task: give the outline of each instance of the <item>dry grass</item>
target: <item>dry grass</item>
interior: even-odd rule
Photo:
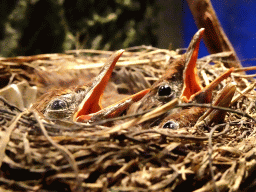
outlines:
[[[255,143],[256,134],[255,127],[255,102],[256,94],[254,90],[255,81],[251,76],[241,75],[239,71],[247,70],[243,68],[232,74],[231,80],[237,84],[237,93],[223,123],[197,131],[192,127],[187,127],[176,130],[169,130],[153,127],[144,130],[140,123],[161,114],[174,107],[183,107],[175,100],[165,106],[161,106],[153,111],[125,118],[111,120],[118,123],[111,127],[103,126],[104,121],[89,125],[85,124],[62,122],[48,122],[32,108],[22,112],[6,100],[1,99],[0,112],[1,138],[0,153],[1,175],[1,190],[50,191],[189,191],[248,191],[255,186],[254,171],[256,167],[255,156],[256,152]],[[25,80],[31,85],[38,85],[38,96],[52,89],[81,85],[88,81],[97,74],[99,68],[111,52],[87,50],[71,51],[66,54],[51,54],[31,57],[1,58],[0,62],[2,87]],[[128,49],[120,59],[115,70],[113,80],[113,87],[106,90],[106,95],[120,94],[131,94],[148,87],[163,74],[170,59],[174,60],[180,56],[177,52],[143,46]],[[226,70],[222,62],[230,53],[215,54],[198,60],[199,71],[202,81],[206,85]],[[106,105],[112,102],[107,95],[105,101]],[[39,100],[37,105],[45,106]],[[228,82],[224,81],[219,89]],[[203,107],[212,107],[208,105]]]

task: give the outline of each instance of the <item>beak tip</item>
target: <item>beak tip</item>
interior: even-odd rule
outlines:
[[[198,32],[199,34],[199,39],[201,39],[205,31],[205,28],[200,28]]]
[[[118,56],[119,54],[121,56],[125,50],[123,49],[121,49],[116,52]]]
[[[201,33],[205,31],[205,28],[200,28],[199,31]]]

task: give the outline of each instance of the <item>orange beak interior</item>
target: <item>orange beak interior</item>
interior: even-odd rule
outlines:
[[[207,86],[205,88],[201,85],[200,80],[197,73],[196,63],[199,49],[200,41],[203,35],[204,29],[202,28],[196,33],[191,42],[187,51],[186,56],[185,67],[183,75],[183,89],[182,93],[181,98],[184,102],[190,102],[194,100],[196,96],[200,96],[200,99],[203,99],[202,103],[207,103],[211,102],[212,98],[212,92],[222,80],[226,79],[233,71],[234,69],[232,68],[227,71],[212,82]]]
[[[120,50],[115,53],[109,58],[99,74],[94,81],[90,89],[81,103],[78,107],[77,112],[74,114],[73,119],[75,122],[78,117],[82,115],[86,115],[97,112],[98,111],[102,109],[101,103],[101,99],[106,86],[111,76],[111,74],[116,64],[116,63],[121,56],[123,54],[124,50]]]
[[[107,62],[102,69],[98,76],[97,76],[85,97],[78,107],[78,108],[73,117],[73,121],[81,121],[88,120],[93,116],[89,114],[98,113],[101,109],[102,111],[101,99],[106,86],[111,76],[113,70],[116,64],[116,63],[121,56],[123,54],[124,50],[120,50],[116,52],[107,60]],[[127,99],[131,99],[130,98],[134,101],[140,100],[149,90],[144,90],[127,98]],[[116,110],[126,110],[122,108],[119,109],[117,106]],[[120,103],[124,101],[121,101],[117,103]],[[120,113],[115,113],[118,114]]]
[[[143,98],[150,90],[151,89],[145,89],[133,95],[129,96],[118,102],[105,108],[95,112],[91,113],[84,114],[77,117],[76,120],[78,122],[83,122],[86,120],[90,120],[94,115],[97,116],[97,115],[106,113],[106,115],[103,115],[105,119],[106,118],[112,118],[116,117],[123,112],[129,107],[131,103],[136,102]],[[127,101],[132,101],[130,102],[125,102]]]
[[[203,88],[200,82],[200,80],[197,74],[196,62],[197,60],[200,42],[204,32],[204,29],[202,28],[195,34],[190,44],[186,53],[185,68],[183,74],[183,89],[181,97],[185,102],[189,102],[192,95],[193,95],[199,91]]]

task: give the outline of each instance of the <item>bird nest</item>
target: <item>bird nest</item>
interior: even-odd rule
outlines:
[[[1,139],[0,152],[1,176],[1,191],[104,191],[201,191],[250,191],[255,185],[254,172],[256,168],[255,127],[255,102],[256,94],[254,90],[255,81],[252,76],[241,73],[249,68],[235,69],[231,76],[232,81],[236,83],[237,91],[227,112],[224,123],[210,125],[208,129],[196,130],[191,126],[176,130],[169,130],[152,127],[148,129],[143,128],[142,123],[162,114],[174,107],[183,107],[171,102],[168,109],[160,106],[152,111],[108,120],[114,122],[112,127],[105,126],[106,120],[88,124],[58,121],[52,122],[44,118],[37,109],[43,108],[46,96],[39,97],[49,92],[57,94],[53,90],[70,88],[70,86],[80,86],[96,76],[102,64],[112,52],[88,50],[69,51],[65,54],[50,54],[27,57],[0,58],[1,76],[0,119],[1,130],[0,135]],[[180,57],[181,50],[173,51],[143,46],[127,49],[119,61],[113,74],[112,81],[104,94],[104,105],[108,105],[113,102],[113,94],[118,98],[136,92],[149,87],[164,74],[169,62]],[[228,69],[224,66],[231,54],[227,52],[207,56],[198,60],[198,68],[202,83],[206,85]],[[23,101],[18,107],[10,101],[16,98]],[[17,89],[17,85],[23,83],[22,94]],[[208,104],[203,107],[212,107]],[[224,86],[225,82],[220,87]]]

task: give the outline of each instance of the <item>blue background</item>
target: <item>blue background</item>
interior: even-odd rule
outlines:
[[[232,44],[243,66],[256,65],[256,60],[255,62],[256,54],[256,1],[252,0],[211,0],[212,4],[217,14],[219,20],[224,30]],[[186,1],[183,3],[184,17],[184,31],[183,31],[185,46],[186,47],[188,46],[191,40],[191,34],[196,33],[197,29],[195,22]],[[199,53],[199,58],[208,55],[208,52],[203,42],[201,42]]]

